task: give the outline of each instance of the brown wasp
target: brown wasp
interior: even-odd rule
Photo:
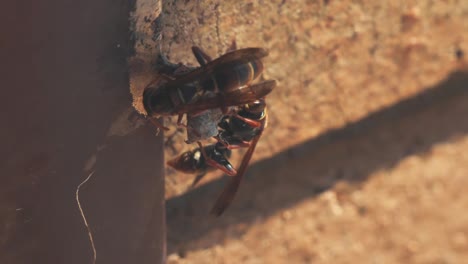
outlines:
[[[199,146],[196,150],[185,152],[167,163],[176,169],[185,173],[200,173],[194,181],[194,185],[202,178],[207,171],[216,168],[221,170],[232,177],[215,203],[215,204],[210,212],[218,216],[229,206],[233,199],[254,152],[256,145],[262,134],[267,124],[266,102],[264,98],[261,98],[252,102],[239,107],[224,117],[219,123],[219,131],[216,139],[219,141],[215,144],[203,147],[199,141]],[[232,149],[242,148],[243,147],[248,147],[247,151],[244,155],[239,169],[236,171],[229,162],[227,153]]]
[[[143,105],[148,115],[152,117],[178,115],[178,124],[181,125],[183,115],[189,113],[193,115],[200,114],[207,110],[217,108],[222,109],[225,114],[228,107],[247,104],[265,96],[272,91],[276,84],[273,79],[255,84],[250,84],[263,70],[262,58],[268,55],[267,51],[261,48],[248,48],[236,50],[229,52],[214,60],[198,47],[193,47],[192,52],[201,66],[191,71],[172,77],[161,75],[166,81],[163,85],[156,85],[156,80],[149,84],[143,93]],[[157,126],[167,129],[160,124]]]

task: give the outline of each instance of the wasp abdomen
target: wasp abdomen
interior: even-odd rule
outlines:
[[[233,69],[236,71],[240,86],[247,84],[256,79],[263,71],[263,64],[261,60],[256,60],[249,63],[237,66]]]
[[[203,88],[210,91],[217,91],[226,92],[243,86],[248,84],[254,80],[260,75],[263,70],[263,65],[261,60],[256,60],[248,63],[240,64],[236,65],[230,68],[226,68],[215,73],[202,84]]]

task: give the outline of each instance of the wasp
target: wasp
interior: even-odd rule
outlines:
[[[237,191],[260,138],[267,124],[267,114],[265,98],[261,98],[252,102],[239,107],[224,117],[218,124],[219,129],[216,138],[218,143],[203,147],[198,141],[199,148],[193,151],[185,152],[167,163],[177,170],[187,173],[201,173],[196,177],[192,186],[198,182],[203,177],[207,171],[219,169],[228,175],[232,177],[216,201],[210,213],[220,216],[232,201]],[[241,163],[237,171],[234,169],[227,159],[226,153],[239,148],[248,148],[242,159]]]
[[[178,115],[178,124],[183,126],[182,119],[184,115],[189,113],[193,115],[200,114],[207,110],[217,108],[222,109],[223,113],[227,112],[228,107],[247,104],[264,97],[272,91],[276,85],[276,81],[268,80],[255,84],[251,84],[263,71],[262,59],[268,55],[267,50],[260,48],[248,48],[231,51],[214,60],[198,47],[194,46],[191,51],[201,66],[193,70],[172,77],[161,74],[160,76],[165,82],[161,85],[158,79],[150,83],[143,92],[143,104],[147,114],[151,117]],[[160,123],[158,126],[167,130]]]

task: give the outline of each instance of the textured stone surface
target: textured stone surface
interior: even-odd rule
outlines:
[[[164,1],[164,34],[162,50],[171,61],[196,65],[190,47],[198,44],[214,57],[221,55],[235,37],[239,47],[261,46],[271,50],[265,61],[265,79],[278,79],[279,85],[268,98],[270,119],[269,126],[260,141],[250,169],[232,206],[222,218],[214,219],[206,214],[224,185],[211,174],[204,181],[205,185],[186,193],[187,186],[193,178],[168,170],[167,182],[169,239],[169,263],[369,263],[457,263],[467,258],[468,246],[467,215],[462,208],[467,208],[468,199],[463,195],[468,173],[466,157],[467,74],[449,75],[457,69],[466,69],[464,53],[468,51],[468,1],[292,1]],[[191,147],[182,142],[185,132],[173,129],[166,141],[166,156],[173,156]],[[241,155],[237,151],[231,161],[236,165]]]
[[[189,47],[199,45],[214,57],[222,55],[234,38],[240,48],[257,46],[266,48],[271,52],[265,61],[265,79],[278,79],[279,85],[268,98],[269,107],[269,126],[258,146],[253,161],[269,157],[280,151],[326,132],[358,120],[373,112],[416,94],[440,81],[461,64],[456,51],[468,51],[468,25],[467,20],[468,4],[462,1],[433,2],[429,1],[383,1],[376,2],[356,1],[187,1],[164,1],[162,18],[163,35],[162,52],[174,63],[182,62],[193,66],[197,65]],[[168,169],[168,196],[184,192],[191,178]],[[190,148],[182,142],[184,133],[173,134],[173,128],[166,152],[166,156],[173,156]]]
[[[468,204],[464,189],[468,181],[467,148],[468,123],[466,119],[468,112],[468,72],[457,75],[421,94],[336,131],[327,133],[252,165],[232,205],[221,218],[217,218],[207,215],[224,182],[214,181],[185,194],[167,201],[169,263],[356,263],[459,263],[468,257],[468,215],[464,209]]]

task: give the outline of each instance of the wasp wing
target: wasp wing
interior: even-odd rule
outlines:
[[[256,84],[252,85],[244,86],[238,89],[233,90],[228,93],[218,94],[214,94],[211,96],[205,96],[193,102],[186,104],[180,105],[177,110],[177,113],[195,113],[204,111],[210,109],[241,105],[253,102],[268,95],[276,86],[276,80],[269,80]]]
[[[245,173],[249,163],[255,150],[257,143],[259,140],[267,123],[266,117],[260,128],[259,132],[252,141],[250,146],[245,154],[243,158],[240,166],[236,175],[230,179],[229,183],[226,186],[221,194],[216,201],[210,213],[219,216],[223,213],[226,208],[230,205],[239,187],[241,181]]]
[[[268,95],[276,86],[276,80],[268,80],[266,81],[251,85],[247,85],[239,88],[240,89],[235,89],[227,93],[223,93],[224,99],[224,104],[227,106],[231,106],[240,105],[253,102]]]
[[[176,80],[170,82],[168,85],[175,87],[197,80],[202,80],[206,79],[211,78],[214,72],[240,64],[245,63],[266,57],[268,55],[268,51],[262,48],[246,48],[233,51],[225,54],[214,60],[209,62],[194,70],[182,75],[178,76]]]

